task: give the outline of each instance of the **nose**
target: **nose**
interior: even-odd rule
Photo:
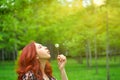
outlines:
[[[45,46],[44,47],[45,49],[49,49]]]

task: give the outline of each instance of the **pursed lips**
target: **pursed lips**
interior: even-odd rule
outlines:
[[[50,54],[50,50],[47,48],[45,48],[48,54]]]

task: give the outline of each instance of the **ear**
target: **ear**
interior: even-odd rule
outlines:
[[[36,59],[39,59],[39,57],[40,56],[36,55]]]

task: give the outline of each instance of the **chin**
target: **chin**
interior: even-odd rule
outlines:
[[[46,59],[50,59],[51,57],[52,56],[47,56]]]
[[[52,56],[47,57],[50,59],[51,57]]]

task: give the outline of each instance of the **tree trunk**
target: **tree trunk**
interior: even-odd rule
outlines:
[[[15,61],[15,49],[13,52],[13,61]]]
[[[96,70],[96,74],[98,74],[98,69],[97,56],[97,50],[96,37],[96,30],[95,30],[94,43],[94,48],[95,54],[95,58]]]
[[[92,64],[92,57],[90,44],[90,40],[88,40],[88,47],[89,59],[89,65],[91,68]]]
[[[107,80],[110,80],[110,76],[109,67],[109,33],[108,20],[108,13],[107,11],[106,18],[106,64],[107,76]]]
[[[116,62],[116,56],[117,56],[116,52],[116,48],[115,47],[113,51],[114,57],[114,62]]]
[[[5,58],[4,57],[4,49],[2,49],[2,60],[3,62]]]
[[[78,60],[80,64],[84,64],[83,63],[82,55],[81,54],[79,59],[80,60]]]
[[[88,44],[86,44],[86,61],[88,69],[90,66],[89,61],[89,57],[88,48]]]
[[[13,57],[13,61],[15,61],[17,54],[16,56],[17,52],[17,46],[15,41],[14,46]]]
[[[96,32],[96,26],[94,26],[94,48],[95,58],[96,70],[96,74],[98,74],[98,69],[97,56],[97,43],[96,39],[97,33],[96,35],[97,30]],[[96,14],[96,9],[94,5],[94,13]],[[92,1],[93,6],[94,4],[94,1],[93,0]]]

